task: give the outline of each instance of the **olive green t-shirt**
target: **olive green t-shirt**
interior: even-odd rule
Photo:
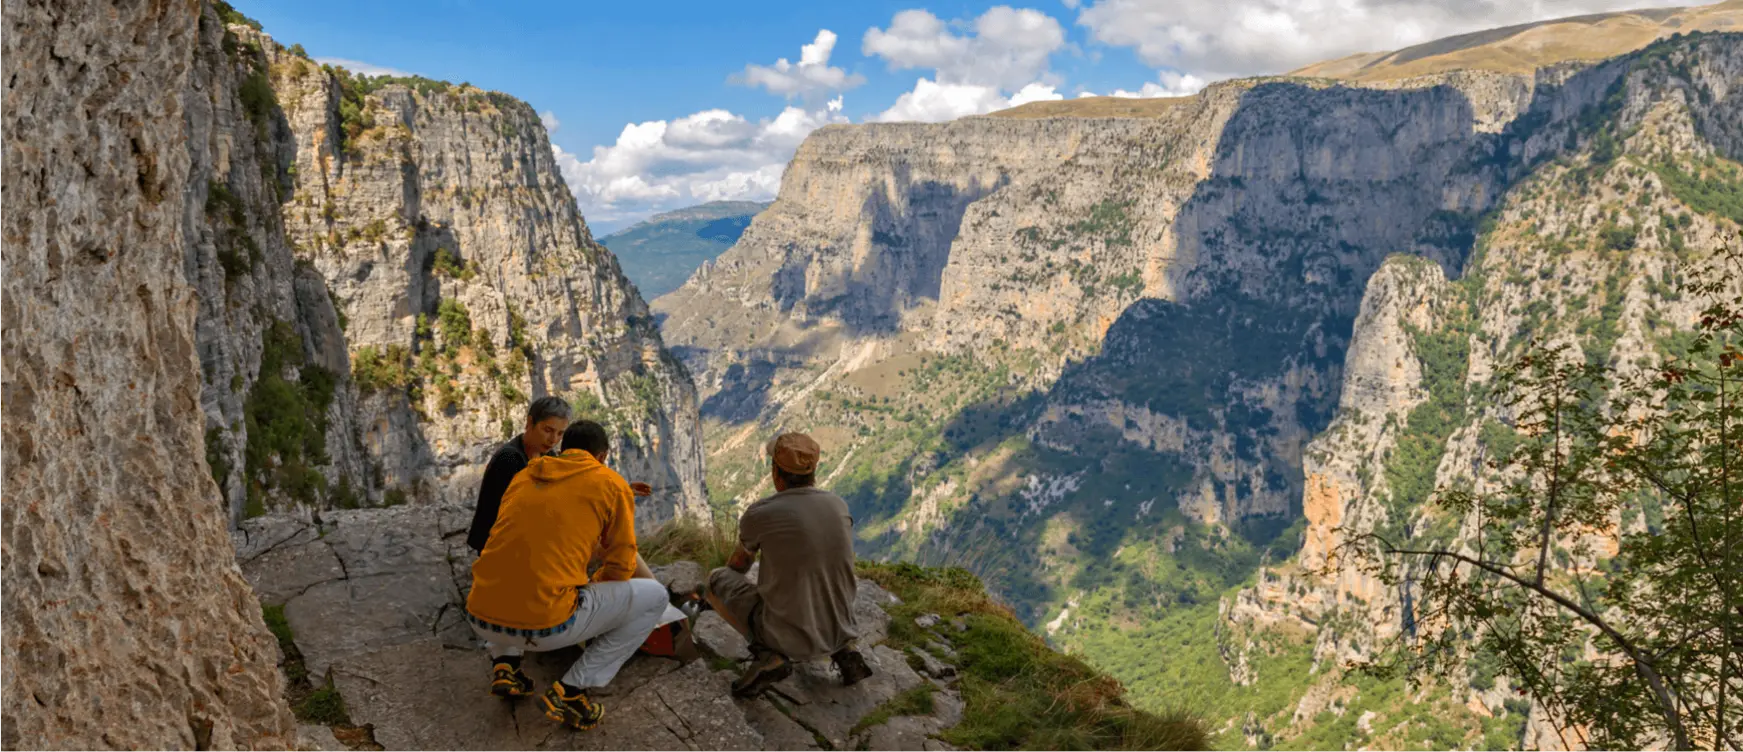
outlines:
[[[778,492],[750,505],[741,518],[739,537],[747,550],[760,553],[761,561],[757,587],[763,604],[756,627],[772,646],[792,660],[807,660],[835,652],[858,635],[852,607],[857,591],[851,517],[846,503],[834,494],[811,486]]]

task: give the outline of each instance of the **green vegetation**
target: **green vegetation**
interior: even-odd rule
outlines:
[[[1715,157],[1708,156],[1688,168],[1675,161],[1665,160],[1654,163],[1652,167],[1670,192],[1679,200],[1697,212],[1728,220],[1737,225],[1743,225],[1743,167]]]
[[[215,426],[208,428],[205,437],[205,456],[212,476],[222,492],[229,475],[233,468],[223,445],[223,432],[221,428]]]
[[[934,695],[939,689],[929,681],[922,683],[893,697],[863,717],[849,732],[850,736],[855,735],[862,731],[882,724],[897,716],[920,716],[929,715],[935,711]]]
[[[270,124],[279,107],[274,90],[265,70],[255,69],[243,80],[239,88],[239,96],[244,112],[260,131],[264,131]]]
[[[952,634],[959,656],[960,686],[966,706],[962,723],[942,734],[945,742],[971,749],[1207,749],[1209,740],[1203,721],[1182,712],[1159,716],[1135,709],[1126,702],[1121,684],[1071,656],[1054,651],[986,593],[977,578],[963,569],[932,569],[909,564],[860,564],[859,572],[897,595],[903,602],[892,606],[889,643],[897,649],[924,644],[931,636],[914,623],[914,618],[925,613],[955,615],[966,620],[968,631]]]
[[[241,13],[224,0],[213,0],[213,7],[219,18],[223,23],[245,25],[256,31],[262,31],[262,25],[257,21]]]
[[[1411,511],[1427,501],[1434,489],[1435,477],[1448,437],[1464,420],[1466,398],[1465,381],[1469,360],[1469,341],[1473,325],[1467,310],[1461,305],[1450,321],[1434,331],[1425,331],[1406,325],[1406,330],[1411,336],[1412,349],[1422,368],[1422,386],[1429,395],[1426,400],[1412,409],[1406,418],[1404,429],[1387,458],[1384,470],[1390,492],[1390,525],[1401,526]]]
[[[245,509],[249,517],[265,511],[264,498],[268,489],[276,489],[301,502],[317,506],[326,491],[326,477],[314,468],[329,463],[326,451],[327,412],[334,396],[335,376],[324,368],[305,362],[302,338],[290,323],[276,320],[264,332],[259,377],[244,403],[244,422],[246,426],[245,473],[248,497]],[[285,378],[286,370],[296,368],[299,373],[295,381]]]
[[[443,298],[438,305],[437,327],[442,336],[444,348],[451,358],[457,352],[458,348],[471,341],[472,325],[468,309],[463,302],[452,298]]]
[[[1072,233],[1101,238],[1107,246],[1127,246],[1132,244],[1131,232],[1134,223],[1126,212],[1134,202],[1130,200],[1118,201],[1111,199],[1105,199],[1091,208],[1090,215],[1085,219],[1067,226],[1067,230]]]
[[[411,354],[406,347],[397,344],[379,348],[370,344],[361,348],[352,356],[352,378],[358,389],[364,393],[393,391],[403,389],[410,385],[413,379]]]
[[[1506,468],[1487,492],[1455,487],[1436,496],[1436,507],[1451,518],[1475,521],[1482,544],[1474,550],[1434,536],[1388,531],[1355,537],[1350,546],[1388,587],[1412,577],[1417,624],[1442,624],[1364,667],[1378,679],[1407,674],[1416,679],[1465,675],[1477,654],[1475,682],[1504,675],[1588,748],[1635,748],[1667,741],[1672,749],[1730,745],[1738,726],[1723,700],[1743,667],[1735,647],[1743,634],[1743,522],[1733,489],[1741,484],[1736,427],[1743,419],[1737,396],[1743,385],[1743,302],[1734,293],[1743,278],[1743,250],[1723,249],[1682,283],[1683,292],[1703,306],[1694,332],[1680,339],[1681,357],[1623,373],[1603,359],[1575,360],[1564,345],[1534,345],[1497,372],[1495,393],[1514,415],[1518,432]],[[1588,541],[1594,531],[1617,542],[1612,558]],[[1648,518],[1642,527],[1614,526],[1614,520]],[[1508,727],[1484,727],[1485,738],[1512,733]]]
[[[325,684],[312,690],[299,702],[293,708],[298,719],[303,721],[327,726],[348,725],[350,721],[343,699],[329,677]]]
[[[459,256],[445,247],[439,247],[434,255],[433,270],[439,275],[463,281],[471,281],[477,274],[478,268],[476,263],[468,261],[462,261]]]

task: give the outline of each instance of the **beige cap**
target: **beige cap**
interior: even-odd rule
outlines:
[[[814,473],[818,465],[821,450],[819,445],[807,435],[802,433],[784,433],[769,441],[764,449],[775,466],[786,472],[796,475],[805,475]]]

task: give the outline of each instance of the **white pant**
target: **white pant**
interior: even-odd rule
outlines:
[[[567,628],[541,638],[516,637],[472,624],[473,630],[484,643],[490,657],[522,655],[525,651],[542,652],[555,650],[589,641],[581,657],[564,674],[562,681],[573,687],[592,688],[606,686],[648,636],[668,604],[667,589],[657,581],[650,579],[633,579],[625,581],[596,582],[582,588],[574,619]]]

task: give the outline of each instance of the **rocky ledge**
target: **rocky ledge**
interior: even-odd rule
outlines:
[[[733,700],[728,689],[746,652],[744,641],[716,613],[703,612],[693,626],[704,657],[688,663],[638,654],[599,697],[608,710],[603,723],[591,732],[571,732],[546,719],[535,700],[503,701],[487,695],[488,660],[462,616],[472,556],[463,542],[471,511],[456,505],[328,512],[317,516],[270,515],[247,521],[232,535],[243,571],[269,610],[282,608],[287,635],[316,686],[329,682],[359,733],[334,734],[322,726],[304,725],[304,743],[321,748],[367,747],[370,740],[389,749],[951,749],[934,737],[961,720],[963,703],[955,687],[948,625],[938,625],[932,650],[907,656],[884,643],[890,619],[884,608],[900,601],[875,583],[861,579],[857,608],[862,626],[861,648],[876,674],[846,689],[827,660],[806,664],[760,699]],[[525,669],[541,686],[555,680],[576,656],[574,649],[530,656]],[[677,562],[655,570],[663,582],[678,587],[701,580],[703,569],[692,562]],[[902,699],[927,684],[932,685],[929,715],[902,715]]]

